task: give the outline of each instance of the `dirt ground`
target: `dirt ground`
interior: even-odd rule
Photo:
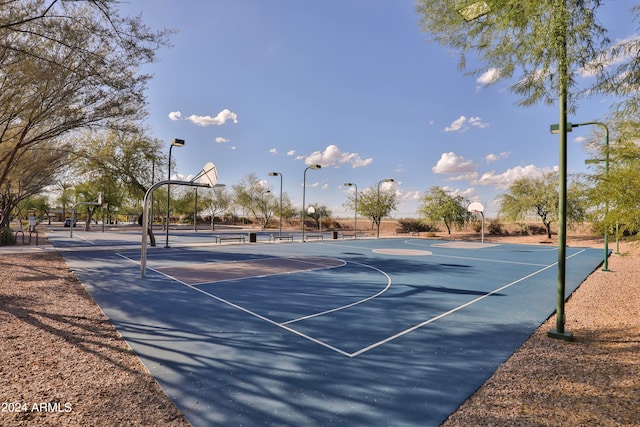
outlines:
[[[0,258],[0,426],[187,426],[187,422],[119,335],[56,252],[33,254],[2,254]],[[566,303],[566,329],[575,335],[570,342],[550,338],[546,335],[555,325],[555,315],[542,325],[520,349],[469,399],[445,422],[443,426],[636,426],[640,425],[640,287],[640,251],[636,245],[622,241],[619,254],[612,254],[609,263],[610,272],[595,270]],[[556,236],[549,240],[544,235],[526,236],[511,234],[504,236],[485,236],[485,241],[557,245]],[[568,246],[602,247],[602,239],[583,234],[569,235]],[[432,237],[477,240],[480,233],[456,232],[450,235],[439,233]],[[394,235],[395,226],[387,225],[382,228],[382,236]],[[615,242],[609,247],[615,251]]]

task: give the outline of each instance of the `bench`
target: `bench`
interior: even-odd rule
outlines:
[[[305,234],[305,238],[310,239],[322,239],[323,241],[323,234]]]
[[[404,234],[412,236],[419,236],[420,234],[420,232],[414,231],[409,231],[402,229],[396,229],[395,232],[396,235]]]
[[[231,241],[231,240],[240,242],[244,243],[245,241],[245,236],[243,235],[216,235],[216,243],[222,243],[222,241]]]
[[[279,240],[286,240],[293,241],[293,235],[291,234],[287,234],[289,235],[270,235],[270,240],[274,240],[272,241]]]

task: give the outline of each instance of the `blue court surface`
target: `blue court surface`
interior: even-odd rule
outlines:
[[[557,282],[557,247],[460,242],[413,238],[401,238],[212,244],[187,243],[181,246],[148,248],[145,277],[140,274],[140,241],[121,242],[113,247],[95,242],[73,249],[75,240],[54,235],[49,238],[58,247],[72,270],[186,418],[195,426],[265,425],[292,426],[438,426],[450,415],[555,311]],[[567,248],[567,296],[602,263],[602,249]],[[106,236],[111,246],[118,237]]]

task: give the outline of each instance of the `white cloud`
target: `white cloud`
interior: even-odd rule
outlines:
[[[278,152],[276,148],[271,148],[269,151],[270,154],[274,155],[278,154]]]
[[[485,128],[489,126],[489,124],[485,122],[483,122],[481,118],[476,116],[477,117],[471,117],[469,120],[469,124],[473,126],[481,128]]]
[[[460,117],[452,122],[449,126],[445,128],[445,132],[459,131],[463,129],[464,125],[467,120],[468,119],[464,116],[460,116]]]
[[[506,189],[516,180],[522,178],[541,178],[544,174],[556,171],[558,167],[550,168],[539,168],[532,164],[523,167],[519,166],[511,168],[500,174],[498,174],[494,171],[490,171],[483,174],[476,180],[471,183],[477,185],[492,186],[497,188]]]
[[[457,189],[452,189],[449,187],[444,187],[443,190],[447,192],[451,195],[455,197],[457,196],[461,196],[466,198],[470,200],[474,200],[478,198],[479,197],[477,191],[472,187],[463,190],[456,188]]]
[[[484,73],[479,77],[475,80],[479,85],[486,86],[496,81],[500,77],[500,73],[499,69],[495,68],[491,68]]]
[[[215,140],[216,143],[225,143],[230,142],[230,140],[226,138],[222,137],[216,137]]]
[[[180,111],[176,111],[174,112],[170,112],[168,115],[169,119],[173,121],[176,121],[181,119],[181,115],[182,116]]]
[[[206,116],[192,115],[186,118],[186,119],[197,125],[204,127],[214,125],[220,126],[224,124],[229,120],[232,120],[236,125],[238,122],[237,115],[229,110],[225,109],[218,113],[215,117],[210,116]]]
[[[447,181],[473,181],[478,178],[478,173],[474,171],[475,172],[466,173],[459,175],[453,176],[448,178]]]
[[[453,152],[449,152],[447,153],[442,153],[441,157],[437,163],[432,169],[433,172],[439,174],[466,174],[475,172],[476,167],[472,160],[465,160],[464,157],[458,155]]]
[[[498,154],[488,154],[485,158],[486,163],[492,163],[497,161],[501,159],[504,159],[508,157],[510,153],[506,152],[502,152]]]
[[[397,188],[395,192],[397,199],[403,201],[418,201],[422,199],[423,193],[422,192],[418,190],[408,191],[404,191],[398,188]]]
[[[332,144],[326,147],[324,151],[316,151],[305,157],[299,155],[298,159],[304,158],[304,163],[308,165],[319,164],[324,167],[328,167],[343,164],[350,164],[354,168],[367,166],[373,162],[373,158],[362,159],[358,153],[352,153],[342,152],[337,146]]]
[[[289,156],[294,156],[296,152],[295,150],[289,150],[286,155]]]
[[[489,126],[489,123],[483,122],[480,117],[476,116],[468,118],[465,115],[461,116],[444,129],[445,132],[464,132],[468,130],[470,126],[485,128]]]

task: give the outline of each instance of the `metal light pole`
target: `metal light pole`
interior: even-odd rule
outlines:
[[[357,218],[358,198],[358,192],[357,185],[354,183],[344,183],[344,186],[351,186],[355,187],[355,198],[354,219],[354,238],[357,238]]]
[[[560,145],[559,168],[560,181],[559,190],[559,219],[558,242],[558,273],[556,323],[556,328],[548,332],[548,337],[569,341],[573,340],[573,333],[565,331],[566,267],[566,232],[567,226],[566,222],[567,208],[567,111],[568,85],[567,35],[568,10],[567,12],[566,0],[561,0],[558,34],[558,41],[562,47],[558,68],[560,118],[559,123]]]
[[[568,80],[567,35],[568,12],[566,0],[558,0],[558,23],[556,41],[561,47],[558,60],[559,114],[558,132],[560,136],[559,174],[560,178],[559,187],[559,214],[558,237],[558,258],[556,328],[548,332],[549,337],[570,341],[573,337],[572,333],[565,330],[565,310],[566,266],[566,235],[567,189],[567,114]],[[486,0],[456,0],[455,8],[463,17],[467,21],[472,21],[490,12],[491,8]]]
[[[150,205],[150,219],[149,223],[151,228],[153,228],[153,195],[151,196]],[[152,156],[152,179],[151,183],[153,186],[155,179],[155,156],[156,155]]]
[[[378,182],[377,187],[377,208],[378,212],[377,233],[377,238],[379,238],[380,230],[381,217],[380,196],[380,187],[382,183],[389,182],[394,182],[394,178],[388,178]]]
[[[198,201],[197,203],[198,198],[198,194],[197,187],[193,190],[195,190],[194,212],[194,231],[198,232],[197,231],[197,209]]]
[[[304,236],[305,226],[305,204],[306,182],[306,173],[309,169],[318,170],[316,169],[321,169],[321,165],[317,164],[305,168],[303,176],[303,192],[302,209],[301,213],[302,231],[302,242],[306,241],[305,240]]]
[[[282,216],[283,198],[282,185],[283,181],[283,177],[281,173],[279,172],[269,172],[268,176],[280,176],[280,198],[279,219],[279,233],[281,237],[282,235]]]
[[[604,129],[605,133],[605,177],[608,177],[609,171],[609,130],[606,124],[601,122],[593,121],[592,122],[576,123],[578,124],[568,123],[567,124],[566,132],[571,132],[573,127],[576,127],[590,125],[597,125]],[[605,212],[604,245],[604,252],[603,271],[607,272],[610,271],[608,267],[608,258],[609,254],[608,243],[609,237],[607,220],[608,214],[608,201],[606,201]],[[555,124],[551,126],[551,133],[558,133],[559,125]],[[597,163],[601,161],[600,159],[592,161],[588,160],[584,163]]]
[[[166,224],[166,237],[165,248],[170,248],[169,243],[169,228],[170,206],[170,181],[167,184],[167,201]],[[171,155],[173,146],[181,147],[185,145],[185,141],[181,139],[173,139],[171,143],[169,152],[168,169],[168,181],[172,180],[171,179]]]

